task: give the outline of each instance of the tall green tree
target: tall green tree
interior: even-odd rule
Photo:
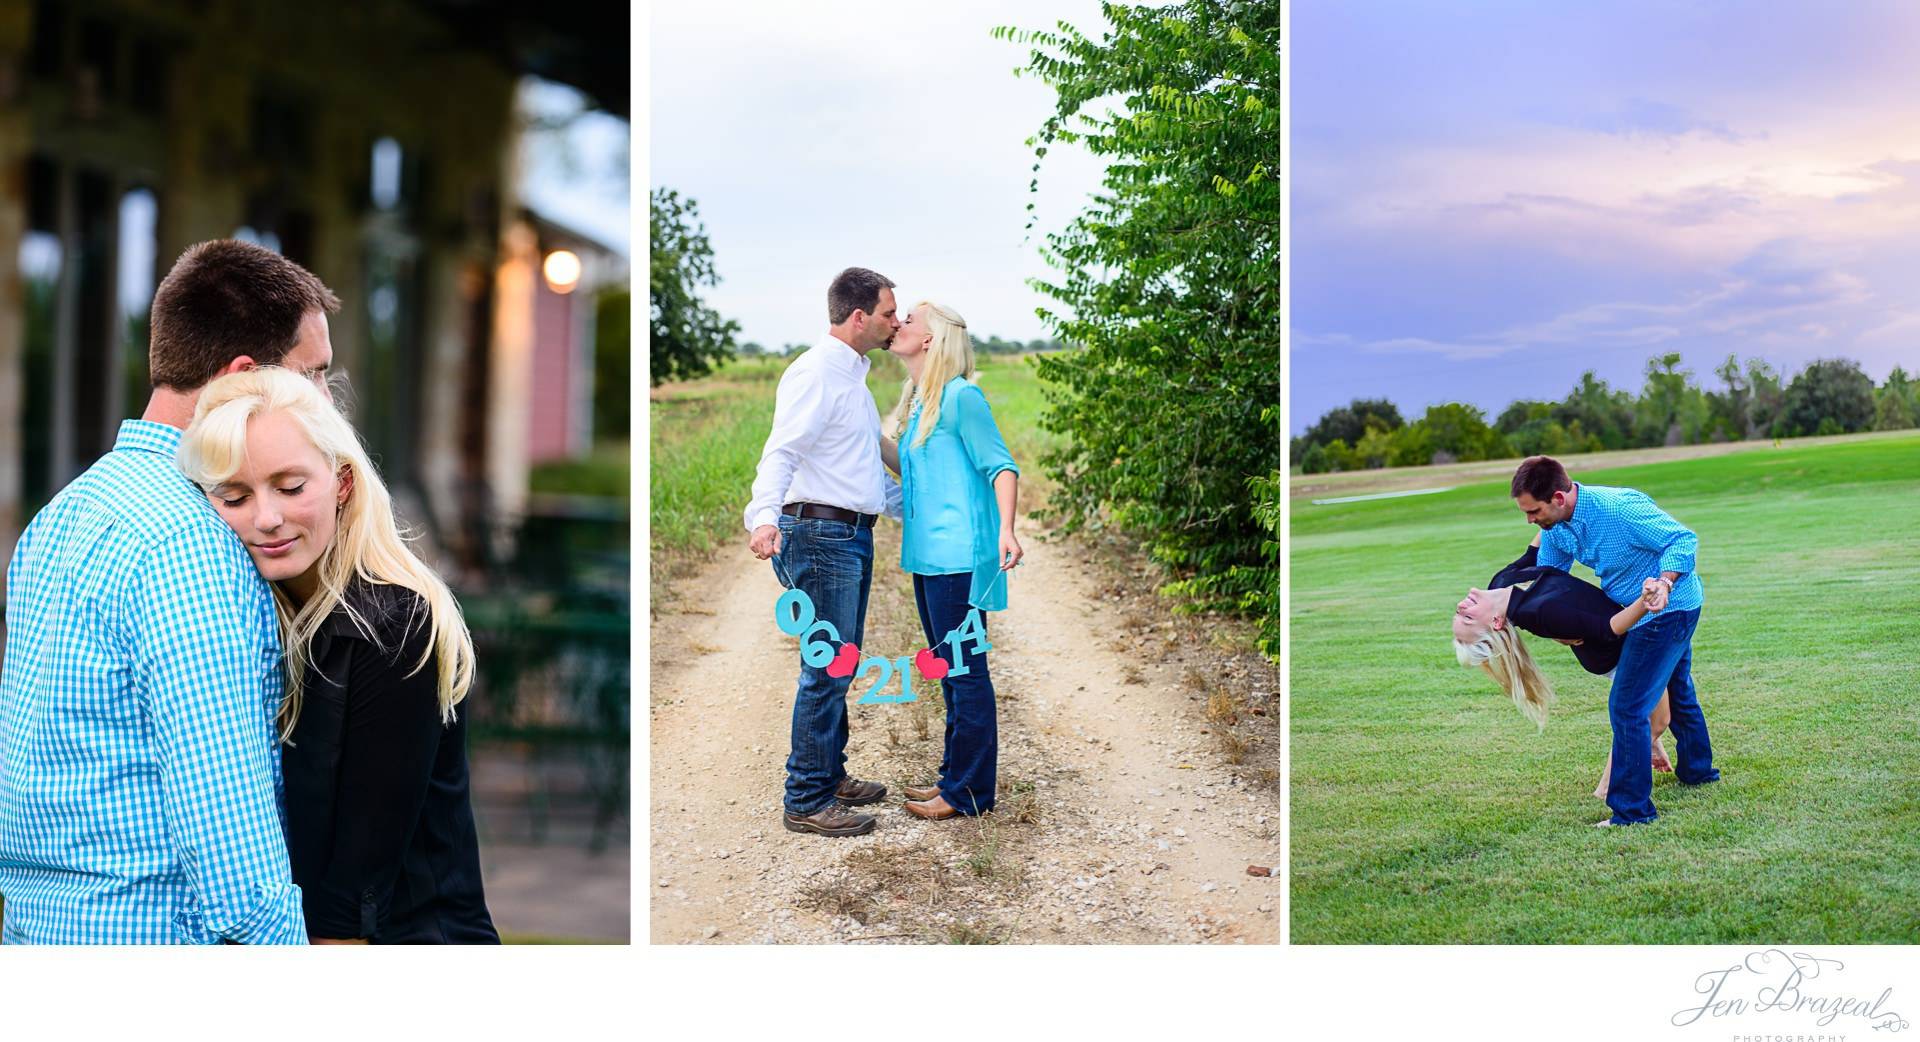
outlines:
[[[716,286],[720,281],[713,263],[713,253],[694,200],[681,198],[674,190],[658,188],[650,196],[650,382],[653,387],[670,380],[695,378],[709,373],[714,366],[734,356],[739,325],[731,319],[724,319],[700,299],[699,288]]]
[[[1765,360],[1754,358],[1747,361],[1748,413],[1748,438],[1779,437],[1783,435],[1783,414],[1785,394],[1780,374]]]
[[[1325,414],[1301,436],[1306,444],[1325,444],[1338,439],[1351,445],[1359,443],[1371,429],[1390,431],[1402,427],[1403,421],[1396,405],[1387,398],[1374,399],[1354,399],[1349,405],[1335,408]]]
[[[1570,432],[1576,424],[1585,432],[1599,441],[1599,448],[1620,449],[1629,447],[1633,433],[1635,414],[1635,401],[1629,392],[1612,390],[1607,383],[1590,370],[1583,373],[1578,384],[1554,410],[1554,420]]]
[[[1051,32],[996,28],[994,36],[1032,46],[1024,70],[1056,89],[1057,108],[1033,139],[1036,176],[1048,149],[1075,143],[1108,162],[1101,191],[1064,231],[1048,236],[1042,254],[1059,275],[1033,284],[1060,307],[1039,310],[1057,338],[1080,347],[1036,358],[1048,402],[1042,426],[1067,436],[1043,461],[1062,489],[1054,508],[1068,528],[1110,522],[1144,535],[1151,555],[1178,576],[1167,588],[1199,605],[1220,605],[1258,614],[1278,578],[1249,487],[1250,478],[1270,476],[1280,466],[1280,21],[1278,0],[1190,0],[1162,7],[1102,4],[1108,26],[1097,40],[1064,23]],[[1278,483],[1262,482],[1251,491],[1264,504],[1278,502]]]
[[[1845,359],[1817,360],[1797,375],[1786,389],[1783,420],[1788,436],[1797,436],[1828,433],[1849,433],[1869,429],[1875,416],[1874,389],[1872,382],[1854,361]]]
[[[1696,443],[1703,439],[1709,410],[1704,396],[1692,382],[1692,371],[1680,369],[1681,354],[1674,352],[1651,359],[1647,362],[1644,388],[1635,410],[1635,443],[1641,446],[1667,446]]]
[[[1914,384],[1901,366],[1896,366],[1889,374],[1886,382],[1875,392],[1876,404],[1874,430],[1892,430],[1909,429],[1916,425],[1916,400]]]

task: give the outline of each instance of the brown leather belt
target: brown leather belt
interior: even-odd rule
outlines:
[[[861,513],[827,505],[812,503],[791,503],[783,506],[781,512],[786,515],[804,519],[818,519],[838,521],[853,524],[862,528],[870,528],[874,526],[878,515]]]

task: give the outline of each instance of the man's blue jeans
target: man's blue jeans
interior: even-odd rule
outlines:
[[[997,713],[987,654],[966,654],[967,674],[959,676],[949,675],[940,681],[946,712],[946,727],[939,787],[945,801],[962,814],[975,815],[990,811],[995,803],[997,764]],[[951,646],[938,643],[944,636],[962,625],[970,609],[968,598],[972,577],[970,572],[912,576],[916,603],[929,648],[951,663],[956,659]]]
[[[1612,768],[1607,799],[1614,825],[1652,821],[1657,815],[1652,799],[1651,733],[1648,718],[1665,690],[1671,711],[1670,730],[1676,741],[1675,774],[1683,784],[1701,784],[1717,780],[1706,723],[1691,677],[1691,641],[1701,610],[1664,611],[1628,633],[1608,697],[1613,737]]]
[[[873,547],[872,530],[841,521],[796,518],[782,514],[778,520],[782,548],[771,560],[781,584],[804,591],[811,599],[818,619],[833,623],[842,641],[862,644],[872,570]],[[845,751],[849,737],[847,694],[853,678],[832,678],[820,667],[807,666],[796,654],[799,675],[792,720],[784,806],[789,813],[806,816],[833,803],[836,789],[847,776]]]

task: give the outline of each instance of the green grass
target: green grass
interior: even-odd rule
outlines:
[[[1912,853],[1920,825],[1920,700],[1915,681],[1920,632],[1920,435],[1816,445],[1798,444],[1711,458],[1574,474],[1576,480],[1640,488],[1698,533],[1706,603],[1694,642],[1695,674],[1723,781],[1695,789],[1656,775],[1657,822],[1628,829],[1590,829],[1607,811],[1591,794],[1609,745],[1605,679],[1587,676],[1557,644],[1530,641],[1561,703],[1542,734],[1522,718],[1487,676],[1454,663],[1446,625],[1454,603],[1522,550],[1532,535],[1498,481],[1433,495],[1320,507],[1294,502],[1291,532],[1291,939],[1296,943],[1913,943],[1920,940],[1920,872]]]
[[[772,422],[775,390],[781,373],[791,360],[758,358],[731,362],[707,378],[658,388],[650,404],[651,471],[650,506],[653,563],[658,566],[663,559],[704,554],[720,544],[745,540],[742,518],[761,452]],[[1031,367],[1021,358],[981,355],[978,375],[1009,447],[1022,470],[1022,511],[1038,507],[1046,490],[1039,481],[1038,456],[1054,437],[1038,429],[1037,419],[1042,403],[1040,385]],[[905,371],[898,359],[876,354],[868,383],[884,418],[898,398]]]

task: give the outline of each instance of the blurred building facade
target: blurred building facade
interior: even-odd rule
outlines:
[[[573,85],[607,110],[625,116],[628,85],[625,11],[557,10],[485,0],[346,0],[319,6],[228,0],[5,0],[0,3],[0,563],[33,511],[109,447],[121,418],[138,414],[146,399],[146,312],[154,285],[185,247],[207,238],[240,237],[267,244],[316,272],[344,301],[330,323],[337,367],[350,375],[352,415],[412,520],[444,551],[443,566],[477,569],[525,507],[529,464],[577,446],[578,414],[547,416],[581,399],[575,365],[581,329],[558,329],[574,346],[544,359],[542,328],[577,319],[581,308],[542,283],[544,252],[562,246],[585,258],[592,278],[617,270],[590,241],[520,209],[515,186],[515,84],[528,72]]]

